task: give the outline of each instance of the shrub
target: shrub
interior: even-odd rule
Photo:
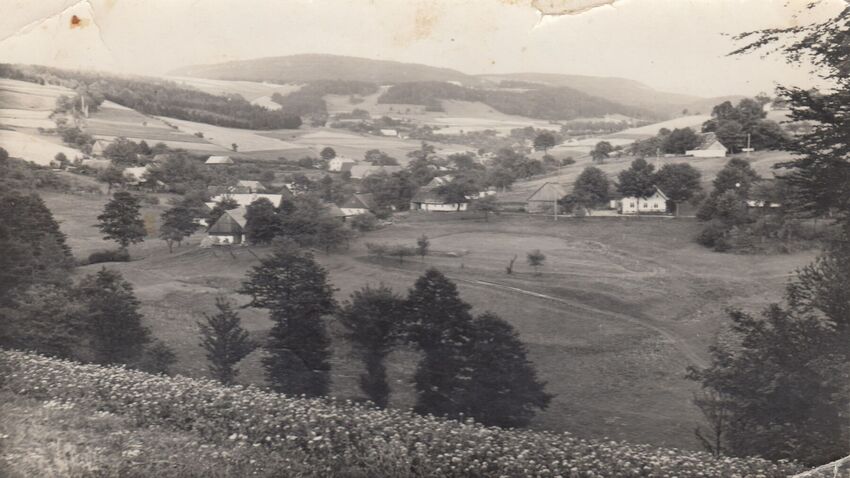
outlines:
[[[352,228],[362,232],[372,231],[378,229],[379,225],[378,220],[374,214],[368,213],[358,215],[351,219],[351,226]]]
[[[159,197],[151,195],[144,195],[142,196],[142,200],[145,204],[152,205],[159,205],[160,201]]]
[[[711,221],[707,223],[697,236],[696,241],[700,244],[706,247],[713,248],[719,240],[723,239],[729,229],[725,225],[718,221]]]
[[[130,256],[128,250],[116,249],[117,250],[98,251],[90,254],[88,260],[87,264],[95,264],[109,262],[130,262]]]
[[[378,410],[361,405],[329,399],[292,398],[251,387],[225,387],[213,381],[157,376],[122,368],[80,364],[14,351],[0,351],[0,376],[8,377],[4,386],[21,395],[82,406],[127,417],[138,425],[190,431],[209,444],[231,443],[262,449],[268,461],[288,457],[313,472],[302,476],[449,477],[544,477],[559,476],[580,477],[603,476],[669,478],[754,476],[777,478],[792,475],[802,470],[795,464],[752,458],[716,458],[707,453],[668,449],[611,441],[582,440],[567,433],[508,430],[428,416],[419,416],[401,410]],[[290,476],[286,469],[280,469],[281,476]]]

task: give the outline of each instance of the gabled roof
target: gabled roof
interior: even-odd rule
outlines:
[[[691,150],[722,150],[726,151],[728,148],[720,142],[714,132],[709,132],[707,133],[702,133],[700,136],[700,143],[695,147]]]
[[[279,206],[283,198],[283,195],[277,194],[239,193],[224,193],[211,198],[211,201],[217,203],[226,198],[233,199],[240,206],[246,207],[255,201],[261,198],[268,199],[275,207]]]
[[[564,188],[560,184],[547,182],[540,186],[526,201],[548,201],[550,202],[559,200],[567,194]]]
[[[208,230],[208,234],[219,235],[224,235],[241,234],[246,224],[245,214],[246,212],[246,207],[239,207],[235,209],[226,211]]]
[[[435,188],[446,185],[450,183],[454,180],[454,175],[445,175],[443,176],[434,177],[429,183],[424,186],[425,189],[430,189]]]
[[[355,194],[351,196],[341,204],[339,206],[340,208],[349,209],[364,209],[371,210],[373,207],[373,201],[371,193],[365,193],[361,194]]]
[[[666,201],[670,199],[666,196],[666,195],[661,189],[656,186],[655,187],[655,191],[652,196],[649,196],[646,198],[651,197],[657,195],[659,196]],[[627,199],[630,197],[625,197],[622,199]]]
[[[205,164],[234,164],[234,161],[228,156],[211,156],[206,160]]]

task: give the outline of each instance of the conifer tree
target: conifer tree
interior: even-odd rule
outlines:
[[[546,408],[553,397],[544,391],[545,383],[538,380],[533,364],[528,360],[526,347],[520,340],[517,333],[511,325],[494,314],[485,313],[475,319],[468,353],[469,365],[473,373],[462,400],[465,406],[465,414],[488,426],[513,427],[522,427],[527,425],[533,417],[537,409],[542,410]]]
[[[360,387],[369,399],[382,409],[387,406],[390,391],[386,376],[385,359],[397,341],[404,312],[404,300],[386,287],[371,288],[367,286],[353,293],[350,301],[345,304],[339,314],[340,321],[348,330],[348,336],[354,343],[364,363],[366,370],[360,377]]]
[[[472,317],[469,311],[471,307],[460,299],[456,286],[438,270],[432,268],[419,278],[409,293],[406,306],[406,327],[408,339],[419,347],[424,354],[415,374],[415,386],[418,394],[415,410],[420,413],[427,413],[455,417],[464,409],[458,400],[463,394],[470,375],[465,354],[466,348],[471,338]]]
[[[235,365],[253,351],[256,346],[250,339],[247,332],[241,327],[241,319],[232,309],[232,305],[225,297],[216,297],[216,303],[217,313],[213,315],[204,314],[205,320],[198,323],[201,336],[200,346],[205,349],[211,375],[217,380],[226,385],[232,384],[238,374]]]
[[[75,289],[75,297],[82,305],[82,315],[89,340],[94,362],[104,364],[135,364],[142,356],[145,345],[151,341],[150,331],[142,325],[142,316],[138,311],[140,303],[134,294],[132,285],[123,278],[119,272],[102,268],[99,272],[84,277]]]
[[[252,296],[249,306],[269,309],[271,318],[274,323],[265,347],[267,355],[263,362],[268,380],[276,391],[293,395],[320,396],[328,394],[330,363],[330,340],[321,316],[334,312],[336,308],[332,288],[327,281],[327,272],[315,262],[311,253],[301,253],[290,245],[281,245],[272,256],[264,259],[249,272],[240,292]]]

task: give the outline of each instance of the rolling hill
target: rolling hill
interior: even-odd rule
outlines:
[[[235,61],[217,64],[189,66],[172,71],[171,75],[223,80],[271,81],[281,83],[301,83],[322,80],[339,80],[362,81],[380,84],[391,84],[414,81],[457,81],[463,84],[475,85],[481,82],[476,77],[451,69],[434,67],[425,65],[324,54],[300,54],[291,56],[273,57]]]
[[[401,62],[323,54],[302,54],[287,56],[261,58],[215,64],[188,66],[172,71],[170,75],[218,80],[235,80],[284,83],[307,83],[322,80],[344,80],[369,82],[381,85],[395,85],[403,83],[455,82],[458,86],[496,90],[502,81],[527,83],[530,90],[548,89],[554,91],[568,88],[585,95],[633,109],[644,110],[655,116],[669,118],[687,109],[692,113],[708,113],[713,106],[727,100],[737,101],[740,97],[734,96],[710,98],[659,91],[637,81],[625,78],[524,72],[492,75],[471,75],[453,69]]]
[[[569,87],[589,95],[599,97],[628,106],[648,109],[658,114],[667,115],[676,115],[686,108],[691,112],[709,113],[713,106],[727,100],[737,102],[742,96],[727,96],[710,98],[659,91],[637,81],[623,78],[539,73],[513,73],[496,75],[479,75],[481,79],[492,82],[510,81],[531,83],[552,87]]]

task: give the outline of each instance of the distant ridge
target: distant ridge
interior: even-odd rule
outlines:
[[[361,81],[385,85],[420,82],[455,82],[468,87],[496,87],[503,81],[521,82],[549,87],[569,88],[590,96],[649,112],[659,117],[673,117],[681,114],[686,108],[690,114],[697,113],[708,114],[713,106],[727,100],[736,101],[740,96],[710,98],[659,91],[637,81],[625,78],[541,73],[522,73],[471,75],[452,69],[412,63],[325,54],[299,54],[288,56],[270,57],[205,65],[185,66],[172,71],[170,75],[222,80],[269,81],[279,83],[303,83],[324,80],[342,80]]]
[[[477,75],[481,79],[497,83],[503,81],[518,81],[553,86],[569,87],[590,95],[599,97],[625,105],[648,109],[657,113],[667,115],[676,115],[687,109],[691,114],[698,113],[709,114],[713,106],[727,100],[735,102],[744,97],[734,95],[710,98],[667,92],[656,90],[638,81],[619,77],[598,77],[594,76],[540,73],[511,73],[494,75]]]
[[[181,67],[168,74],[178,76],[186,76],[225,80],[267,81],[299,83],[321,80],[341,80],[364,81],[380,84],[390,84],[421,81],[458,81],[465,85],[476,85],[481,82],[478,78],[455,70],[418,64],[325,54],[300,54],[290,56],[272,57],[234,61],[216,64]]]

